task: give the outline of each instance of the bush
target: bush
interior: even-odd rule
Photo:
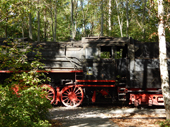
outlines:
[[[39,61],[41,56],[38,50],[38,49],[33,50],[25,42],[21,43],[17,42],[18,43],[9,42],[11,43],[5,43],[4,45],[0,45],[0,70],[8,68],[12,72],[9,78],[1,82],[0,87],[0,126],[5,127],[46,127],[50,126],[49,122],[47,118],[48,110],[51,106],[49,102],[44,96],[44,94],[48,94],[43,91],[41,87],[37,86],[46,80],[45,75],[44,73],[38,73],[37,70],[41,68],[42,68],[43,64]],[[34,56],[34,60],[30,61],[27,56],[28,52],[32,51],[30,52],[36,52],[36,55]],[[12,89],[12,87],[16,85],[17,83],[19,88],[17,92],[16,94]]]
[[[9,86],[5,86],[7,87],[1,87],[0,92],[0,126],[7,127],[35,127],[46,126],[44,127],[50,126],[49,122],[47,120],[48,108],[52,107],[51,106],[49,102],[45,97],[41,97],[44,93],[41,88],[35,87],[31,87],[27,89],[23,90],[19,93],[20,97],[19,97],[15,94],[13,92]]]
[[[167,120],[163,122],[161,121],[162,122],[158,122],[160,126],[161,127],[170,127],[170,119]]]

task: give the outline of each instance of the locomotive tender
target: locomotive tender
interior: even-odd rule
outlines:
[[[91,103],[97,102],[101,103],[127,102],[136,106],[143,105],[164,105],[163,100],[163,96],[161,92],[161,83],[159,69],[159,56],[158,43],[154,42],[147,42],[145,43],[139,42],[131,38],[124,37],[120,38],[108,37],[83,37],[81,41],[61,42],[43,42],[39,43],[44,47],[40,50],[43,58],[41,62],[45,63],[45,68],[48,72],[47,76],[51,78],[51,82],[45,83],[44,82],[43,86],[49,88],[49,97],[50,103],[57,105],[60,101],[66,106],[70,107],[74,107],[78,106],[84,102]],[[35,55],[33,52],[28,54],[29,58],[32,59]],[[0,73],[5,73],[5,71],[0,71]]]

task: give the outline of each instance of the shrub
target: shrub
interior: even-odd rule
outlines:
[[[163,121],[159,122],[157,123],[161,126],[159,127],[170,127],[170,119],[167,120],[162,122]]]
[[[0,126],[5,127],[46,127],[50,126],[49,122],[47,118],[48,110],[51,106],[48,100],[44,97],[43,96],[48,93],[45,93],[42,89],[42,88],[37,86],[46,80],[45,75],[44,73],[39,73],[36,71],[40,68],[42,68],[43,64],[39,61],[41,56],[37,48],[36,50],[35,48],[36,54],[34,57],[34,60],[30,61],[27,56],[28,52],[33,52],[34,50],[29,47],[30,48],[26,48],[28,47],[25,42],[23,43],[16,42],[18,43],[9,42],[11,43],[5,43],[4,45],[0,45],[0,70],[8,68],[8,69],[14,73],[10,73],[10,77],[3,81],[0,85]],[[18,88],[17,95],[12,89],[14,85],[18,84]]]
[[[5,86],[7,87],[1,87],[0,94],[0,126],[7,127],[35,127],[46,126],[44,127],[50,126],[49,122],[47,120],[48,108],[52,107],[45,97],[41,97],[44,93],[41,88],[35,87],[31,87],[27,89],[23,90],[19,93],[20,95],[20,97],[13,93],[9,86]]]

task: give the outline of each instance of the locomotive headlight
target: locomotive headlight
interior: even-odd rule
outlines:
[[[88,67],[86,68],[87,70],[87,75],[93,75],[93,71],[92,67]]]

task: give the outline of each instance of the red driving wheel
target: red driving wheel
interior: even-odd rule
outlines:
[[[71,86],[67,86],[63,88],[61,92],[61,100],[64,105],[68,107],[75,107],[79,106],[82,102],[84,97],[83,89],[80,87]]]
[[[55,100],[55,91],[53,87],[49,85],[45,84],[44,84],[40,87],[43,87],[43,90],[47,91],[48,93],[45,97],[49,100],[51,104],[53,104]]]

